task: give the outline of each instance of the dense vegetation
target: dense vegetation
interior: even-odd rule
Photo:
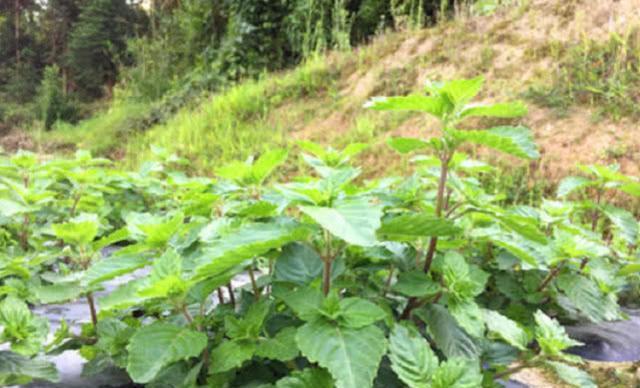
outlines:
[[[471,102],[483,87],[482,77],[429,84],[424,94],[372,99],[366,107],[375,110],[423,111],[441,124],[436,137],[390,139],[389,146],[401,154],[411,154],[416,173],[364,181],[352,159],[368,145],[354,143],[339,151],[303,141],[301,158],[311,173],[276,183],[276,169],[291,158],[286,150],[270,150],[248,160],[215,168],[216,178],[190,177],[178,171],[187,161],[156,147],[155,158],[133,173],[112,168],[111,162],[79,151],[74,158],[43,161],[25,151],[1,159],[0,198],[0,341],[11,348],[0,352],[0,384],[22,384],[34,379],[57,380],[56,369],[41,356],[77,348],[86,359],[85,373],[98,373],[109,365],[125,369],[134,382],[154,387],[236,386],[275,387],[491,387],[524,366],[545,366],[576,388],[596,385],[580,367],[581,359],[566,352],[578,343],[567,336],[561,324],[581,320],[600,322],[624,317],[617,300],[629,290],[640,269],[637,250],[638,222],[630,212],[607,203],[607,191],[640,197],[640,180],[620,174],[614,167],[584,166],[584,176],[568,177],[560,185],[557,196],[534,204],[504,203],[505,192],[486,189],[481,183],[495,168],[462,152],[460,147],[478,145],[519,158],[536,159],[539,155],[530,130],[516,123],[528,111],[521,102],[484,104]],[[52,338],[48,338],[48,321],[29,310],[32,305],[67,301],[84,297],[90,319],[79,334],[63,323]],[[145,268],[147,272],[105,296],[95,297],[107,281]],[[514,124],[464,131],[459,125],[475,116]],[[121,248],[110,256],[102,255],[103,248],[116,245]],[[246,285],[236,283],[247,274]]]
[[[54,0],[43,2],[31,0],[7,0],[0,3],[0,101],[3,105],[0,122],[9,127],[29,126],[40,121],[48,131],[57,120],[75,122],[93,110],[92,100],[113,97],[115,85],[119,81],[121,97],[139,102],[161,100],[145,117],[150,123],[161,119],[158,112],[166,113],[185,103],[192,94],[207,90],[217,90],[229,82],[292,66],[316,53],[331,49],[346,49],[363,42],[386,29],[425,25],[434,21],[437,15],[446,15],[452,11],[454,2],[449,0],[246,0],[186,1],[155,0],[144,2],[121,0]]]

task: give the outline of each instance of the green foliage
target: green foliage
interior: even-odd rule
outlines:
[[[624,34],[612,33],[608,40],[603,42],[587,39],[575,45],[566,48],[566,54],[561,60],[551,85],[535,87],[529,90],[527,94],[536,102],[556,109],[562,113],[575,104],[585,104],[595,107],[599,115],[604,115],[617,119],[626,116],[636,117],[639,113],[633,91],[637,88],[639,82],[638,71],[640,64],[640,58],[638,54],[638,29],[629,29]]]
[[[102,86],[113,87],[116,81],[118,63],[125,60],[126,39],[134,35],[139,16],[134,9],[123,0],[110,1],[102,0],[94,0],[87,3],[80,14],[79,19],[69,38],[69,63],[75,81],[86,96],[100,97],[103,93]]]
[[[163,367],[180,360],[198,356],[206,345],[206,336],[202,333],[164,323],[155,323],[138,330],[132,337],[128,346],[129,358],[127,370],[134,381],[140,383],[146,383],[150,381],[160,372]]]
[[[51,129],[54,123],[59,120],[64,121],[71,122],[75,121],[77,112],[75,107],[70,99],[65,96],[63,90],[65,86],[59,76],[59,69],[56,65],[45,68],[43,77],[39,92],[39,102],[41,113],[41,117],[44,124],[44,128],[47,130]]]
[[[526,110],[517,102],[481,108],[471,102],[482,86],[481,78],[428,85],[428,95],[373,101],[375,108],[418,109],[437,116],[441,125],[441,137],[391,142],[397,151],[432,152],[414,158],[416,165],[412,174],[369,181],[359,179],[360,169],[352,165],[353,159],[367,145],[355,144],[342,149],[325,149],[312,142],[301,142],[302,160],[310,174],[287,180],[279,172],[296,156],[277,149],[211,169],[219,178],[188,176],[180,171],[186,161],[168,149],[153,148],[154,158],[136,171],[121,171],[107,161],[79,151],[74,158],[44,160],[26,151],[0,159],[0,346],[0,383],[24,384],[33,379],[57,379],[51,367],[41,357],[76,348],[88,359],[84,373],[98,373],[109,365],[124,369],[137,384],[187,386],[241,386],[249,383],[280,387],[370,387],[390,384],[437,388],[490,386],[496,375],[506,377],[513,362],[529,367],[548,366],[568,381],[590,387],[591,379],[573,366],[581,360],[566,351],[580,344],[569,337],[561,324],[583,318],[596,322],[621,318],[618,296],[638,274],[637,221],[632,213],[607,203],[603,192],[613,190],[636,196],[638,180],[602,166],[583,167],[586,178],[572,178],[561,185],[561,197],[536,204],[504,204],[505,192],[484,189],[480,177],[495,170],[460,153],[462,143],[479,144],[528,159],[536,155],[529,131],[516,126],[508,130],[460,130],[457,125],[471,115],[517,116]],[[86,302],[91,321],[78,336],[65,323],[51,336],[46,321],[27,306],[80,299]],[[131,280],[102,295],[106,282],[126,275]],[[116,243],[122,247],[106,258],[101,250]],[[235,112],[258,112],[260,101],[249,101],[257,106]]]
[[[429,387],[428,383],[438,366],[438,359],[431,349],[427,342],[415,329],[398,324],[394,328],[390,336],[389,356],[393,370],[404,383],[411,387],[419,388],[422,387]]]

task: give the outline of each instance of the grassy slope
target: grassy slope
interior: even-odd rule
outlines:
[[[426,79],[466,77],[484,74],[488,85],[482,98],[492,100],[520,98],[532,86],[549,84],[568,47],[579,43],[585,38],[606,40],[612,32],[623,32],[629,29],[625,16],[634,11],[634,0],[604,0],[584,7],[584,1],[531,0],[514,7],[503,8],[491,16],[462,17],[430,29],[384,34],[368,45],[349,52],[333,53],[313,60],[287,72],[265,76],[262,80],[243,83],[182,110],[167,122],[142,133],[121,123],[127,118],[142,114],[148,106],[123,104],[76,127],[41,136],[40,143],[73,144],[122,159],[131,167],[147,156],[150,143],[160,145],[191,159],[197,172],[206,173],[220,163],[304,138],[338,146],[355,141],[369,142],[373,145],[362,157],[366,173],[371,176],[404,165],[383,145],[387,136],[404,135],[416,136],[424,129],[428,132],[431,122],[421,115],[368,112],[361,108],[363,102],[375,95],[403,94],[419,90]],[[530,113],[522,122],[534,130],[543,155],[539,163],[526,167],[532,176],[554,180],[565,175],[578,163],[617,162],[630,174],[638,173],[640,141],[632,120],[594,119],[593,110],[586,107],[574,107],[560,117],[551,109],[530,105]]]

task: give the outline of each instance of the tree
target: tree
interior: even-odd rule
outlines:
[[[69,44],[69,65],[72,72],[72,77],[79,91],[87,97],[100,97],[104,94],[103,85],[107,87],[106,94],[110,95],[117,78],[119,64],[126,64],[131,63],[131,59],[127,57],[127,39],[135,35],[145,20],[137,9],[131,6],[124,0],[90,0],[80,13],[78,22],[71,32]]]
[[[45,68],[43,77],[39,92],[38,101],[41,112],[41,118],[44,124],[45,129],[49,130],[57,120],[73,121],[76,115],[76,111],[74,106],[68,98],[63,94],[63,81],[60,77],[60,70],[58,66],[54,65]]]
[[[63,92],[66,94],[68,90],[68,43],[72,29],[78,20],[82,7],[86,2],[86,0],[49,0],[41,20],[41,31],[43,41],[47,46],[46,60],[48,64],[55,64],[60,67],[63,80]]]

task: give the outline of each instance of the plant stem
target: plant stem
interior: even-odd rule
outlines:
[[[444,204],[446,184],[448,174],[449,164],[451,157],[450,153],[445,153],[440,157],[441,163],[440,176],[438,184],[435,213],[436,217],[441,217]],[[429,246],[425,260],[423,271],[427,274],[429,272],[436,252],[438,238],[434,235],[430,240]]]
[[[181,311],[183,315],[189,324],[192,324],[193,322],[194,321],[192,316],[188,310],[187,305],[183,303],[181,306]]]
[[[436,217],[441,217],[445,198],[445,192],[450,160],[452,153],[447,151],[441,154],[440,159],[441,163],[440,174],[437,192],[435,213]],[[436,251],[438,238],[434,236],[430,240],[428,250],[426,255],[423,269],[424,273],[429,273]],[[416,298],[413,297],[409,299],[407,304],[400,316],[400,320],[408,319],[411,315],[412,310],[422,305],[423,302]],[[433,302],[436,303],[439,297]]]
[[[98,322],[96,309],[94,300],[93,295],[90,291],[86,297],[89,306],[91,318],[92,323],[94,327],[96,326]]]
[[[70,216],[73,217],[74,217],[76,212],[77,206],[81,197],[80,194],[76,194],[74,197],[71,209],[70,210]]]
[[[323,262],[323,293],[326,297],[329,294],[331,285],[331,269],[332,263],[330,259],[324,259]]]
[[[23,217],[23,222],[22,229],[20,233],[20,241],[21,247],[25,252],[28,248],[28,228],[30,223],[30,219],[28,215],[25,214]]]
[[[593,213],[591,216],[591,231],[595,233],[597,226],[598,228],[598,209],[593,209]],[[600,191],[598,191],[598,193],[596,197],[596,205],[600,205]]]
[[[260,291],[257,285],[254,272],[252,266],[250,266],[248,270],[249,276],[250,278],[253,291],[255,300],[258,301],[260,298]]]
[[[224,297],[221,287],[217,288],[217,293],[219,301],[219,304],[222,305],[225,303]]]
[[[386,280],[385,285],[383,289],[382,296],[385,297],[389,291],[391,285],[392,277],[393,279],[394,269],[395,269],[393,265],[391,265],[389,269],[389,273]]]
[[[236,307],[236,303],[235,298],[234,291],[231,283],[228,283],[227,286],[226,286],[229,293],[230,302],[231,304],[234,308]]]
[[[546,277],[540,285],[537,290],[537,292],[540,292],[544,290],[550,283],[559,273],[561,269],[562,265],[562,263],[558,265],[550,271]]]
[[[331,242],[332,244],[331,234],[325,229],[324,231],[325,249],[324,257],[322,257],[323,265],[323,293],[326,297],[329,294],[331,285],[331,273],[333,256]]]

